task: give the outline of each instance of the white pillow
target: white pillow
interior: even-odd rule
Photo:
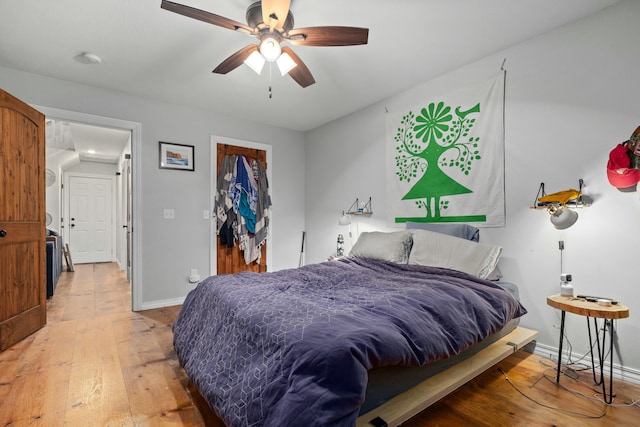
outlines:
[[[460,238],[425,230],[413,230],[413,245],[409,257],[409,264],[449,268],[465,272],[484,279],[493,271],[497,264],[502,251],[501,247],[487,244],[483,244]]]
[[[411,245],[412,237],[411,232],[404,230],[396,232],[365,232],[361,233],[357,241],[351,250],[348,256],[359,258],[368,258],[379,259],[399,263],[407,263],[408,256]]]

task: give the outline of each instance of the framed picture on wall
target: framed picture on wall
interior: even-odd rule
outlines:
[[[159,167],[165,169],[171,169],[193,171],[195,170],[194,159],[194,146],[165,142],[159,141]]]

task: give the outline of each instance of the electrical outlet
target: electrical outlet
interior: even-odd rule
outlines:
[[[200,281],[200,277],[196,268],[192,268],[190,271],[190,275],[188,279],[189,283],[197,283]]]
[[[164,209],[163,214],[163,218],[166,219],[175,219],[175,213],[174,209]]]

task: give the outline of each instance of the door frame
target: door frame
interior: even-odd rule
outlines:
[[[217,144],[225,144],[248,148],[261,150],[266,152],[266,160],[267,164],[266,169],[267,177],[269,185],[269,195],[273,194],[273,190],[272,185],[273,181],[272,176],[272,145],[249,141],[219,136],[211,135],[210,140],[210,154],[211,176],[209,180],[210,184],[210,204],[209,208],[210,228],[210,246],[210,270],[209,275],[217,275],[216,222],[215,201],[217,178]],[[269,243],[266,248],[266,254],[267,260],[266,265],[267,271],[272,271],[272,250],[273,244],[271,240],[273,233],[273,210],[271,210],[267,239]]]
[[[65,241],[71,245],[70,238],[71,231],[70,222],[70,217],[71,189],[70,182],[72,177],[91,178],[109,180],[111,184],[111,193],[110,197],[111,209],[111,225],[110,229],[111,247],[111,258],[110,262],[114,262],[116,259],[116,255],[115,257],[117,243],[116,230],[117,232],[116,223],[117,215],[118,215],[116,207],[116,176],[76,172],[65,172],[63,177],[64,181],[64,187],[68,190],[63,194],[64,200],[63,214],[64,222],[63,220],[64,237]],[[73,257],[73,251],[71,251],[71,256]]]
[[[132,236],[130,231],[133,227],[132,222],[132,196],[131,173],[132,169],[131,164],[131,156],[125,157],[121,173],[123,184],[121,190],[121,197],[123,196],[125,207],[120,211],[124,213],[123,224],[125,231],[125,237],[126,253],[125,268],[127,276],[127,280],[131,283],[132,267]],[[118,230],[119,233],[122,230]]]
[[[142,223],[141,219],[142,205],[141,195],[142,155],[142,123],[71,111],[36,105],[31,105],[50,118],[92,125],[124,129],[131,131],[131,150],[132,160],[131,164],[132,172],[131,180],[132,194],[132,230],[130,230],[132,241],[132,252],[131,277],[132,299],[131,306],[133,311],[142,311],[142,269],[139,263],[142,258]]]

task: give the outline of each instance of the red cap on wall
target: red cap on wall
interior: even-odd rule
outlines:
[[[618,144],[610,153],[607,165],[607,174],[610,184],[622,191],[636,191],[636,183],[640,182],[640,170],[636,169],[630,168],[630,161],[629,152],[626,146],[628,141],[622,144]]]

